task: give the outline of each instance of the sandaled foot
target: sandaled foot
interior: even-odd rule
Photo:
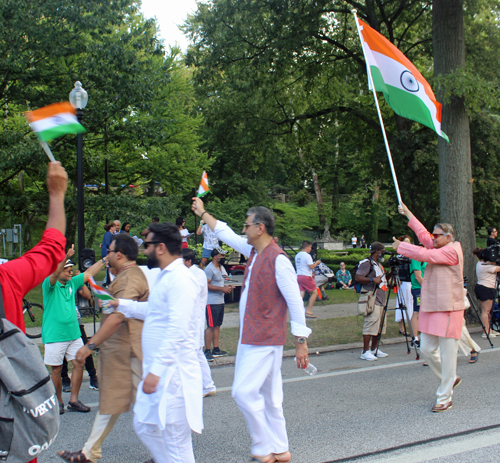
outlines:
[[[71,411],[76,411],[84,413],[90,412],[91,408],[85,405],[79,400],[75,401],[77,402],[69,402],[67,408]]]
[[[317,318],[317,315],[316,315],[312,313],[308,313],[306,312],[305,314],[306,318]]]
[[[252,455],[252,459],[250,461],[253,463],[253,462],[260,463],[274,463],[277,461],[274,455],[272,453],[266,456],[260,456]]]
[[[478,358],[479,352],[476,352],[472,353],[471,351],[471,357],[469,361],[470,364],[476,363],[478,360]]]
[[[58,451],[57,454],[60,458],[67,462],[74,463],[92,463],[90,459],[89,461],[85,456],[82,451],[73,452],[67,451]]]
[[[291,455],[289,451],[284,451],[286,452],[279,453],[275,453],[274,456],[277,462],[283,463],[287,463],[291,461]]]
[[[64,403],[63,402],[59,402],[59,414],[61,415],[65,413],[64,407]]]

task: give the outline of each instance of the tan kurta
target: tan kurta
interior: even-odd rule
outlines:
[[[117,312],[116,315],[122,318],[123,322],[117,332],[100,345],[99,372],[100,398],[100,415],[111,415],[124,413],[130,410],[130,405],[135,402],[135,388],[133,384],[130,358],[137,357],[142,364],[141,334],[144,321],[124,318],[123,314]],[[149,294],[148,282],[143,272],[138,266],[134,265],[119,272],[108,289],[110,294],[114,297],[139,301],[147,301]],[[102,323],[110,315],[102,314]]]

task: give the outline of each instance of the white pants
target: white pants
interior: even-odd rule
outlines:
[[[207,360],[205,354],[204,356],[203,348],[198,349],[198,357],[202,373],[203,389],[203,393],[204,395],[208,393],[216,390],[216,387],[211,376],[211,371]]]
[[[451,399],[453,394],[453,385],[456,379],[458,339],[434,336],[426,333],[421,333],[421,353],[431,369],[441,381],[441,383],[436,393],[437,396],[436,405],[448,403]]]
[[[482,350],[475,341],[471,337],[467,329],[465,319],[464,317],[461,337],[458,343],[458,346],[460,350],[465,356],[469,356],[473,349],[476,353]]]
[[[253,455],[265,456],[271,453],[281,453],[288,450],[288,440],[282,404],[283,400],[283,393],[281,369],[283,350],[283,346],[259,346],[239,344],[236,358],[234,383],[232,389],[232,395],[245,418],[252,442],[251,450]]]
[[[396,304],[395,315],[395,321],[398,322],[403,319],[402,315],[402,311],[399,307],[401,300],[401,305],[406,306],[406,311],[403,310],[404,318],[406,322],[412,318],[413,312],[413,296],[411,292],[411,282],[403,281],[398,289]]]
[[[157,425],[139,422],[137,418],[137,414],[134,415],[134,430],[143,443],[149,450],[153,458],[155,463],[195,463],[194,453],[193,453],[191,432],[186,413],[185,402],[180,382],[172,381],[169,385],[166,392],[168,405],[165,425],[165,429],[161,430]]]

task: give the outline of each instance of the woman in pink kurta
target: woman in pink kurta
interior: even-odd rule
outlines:
[[[399,206],[400,212],[409,218],[409,225],[415,232],[424,248],[395,240],[393,247],[398,253],[415,260],[428,263],[422,287],[421,302],[418,330],[422,332],[421,353],[433,371],[442,382],[438,388],[436,405],[432,408],[432,412],[440,412],[451,408],[453,390],[462,380],[456,376],[457,354],[457,345],[461,335],[464,312],[463,267],[463,253],[460,243],[455,241],[453,227],[448,224],[437,224],[431,235],[413,215],[405,205]]]

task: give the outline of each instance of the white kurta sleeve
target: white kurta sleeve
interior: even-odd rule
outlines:
[[[234,249],[249,258],[253,246],[249,245],[246,238],[244,238],[238,235],[224,222],[218,220],[215,227],[214,232],[219,239]]]
[[[182,347],[192,343],[196,333],[191,333],[189,329],[193,319],[196,317],[196,305],[198,294],[198,289],[194,280],[187,280],[180,278],[176,278],[166,289],[166,298],[165,325],[164,339],[157,349],[149,372],[157,376],[162,377],[169,366],[176,364],[179,360],[180,350]],[[182,293],[182,297],[178,296]]]
[[[116,311],[124,314],[126,318],[131,318],[141,320],[145,320],[148,310],[148,301],[142,302],[126,299],[119,299],[119,305],[116,310]]]
[[[276,259],[275,274],[277,284],[281,292],[287,303],[291,318],[291,331],[294,336],[308,337],[312,331],[306,324],[304,305],[300,292],[295,271],[289,259],[284,255],[280,254]]]

